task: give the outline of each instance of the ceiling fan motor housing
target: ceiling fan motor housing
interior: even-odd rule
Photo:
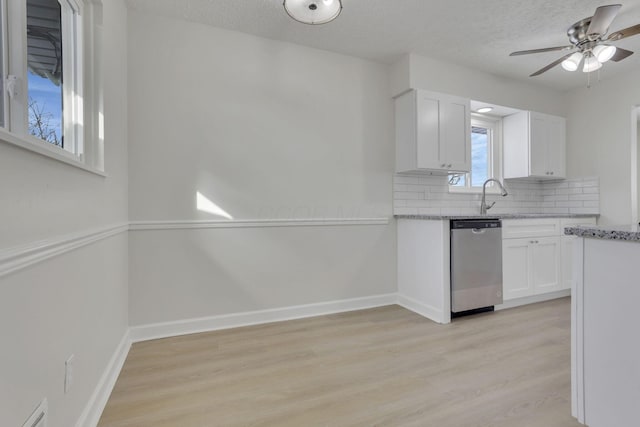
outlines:
[[[567,30],[567,34],[569,38],[570,42],[578,47],[582,47],[586,44],[592,43],[591,48],[599,40],[602,35],[600,34],[593,34],[589,35],[588,32],[591,23],[592,17],[588,17],[574,24]]]

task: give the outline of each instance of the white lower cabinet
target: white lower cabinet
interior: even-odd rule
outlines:
[[[561,259],[560,252],[560,237],[546,237],[544,238],[536,238],[532,246],[531,270],[532,274],[533,292],[534,295],[557,291],[562,288],[560,263]]]
[[[529,238],[503,239],[503,290],[504,300],[508,300],[523,297],[557,291],[562,289],[562,284],[560,270],[560,237],[536,237]]]
[[[449,220],[397,219],[397,264],[398,304],[436,322],[445,324],[450,322],[450,227]]]
[[[573,241],[576,237],[564,235],[564,228],[577,225],[593,225],[597,221],[593,216],[584,218],[571,218],[513,219],[503,220],[503,297],[505,301],[551,293],[571,289],[573,277],[572,257],[573,253]]]
[[[507,300],[532,295],[533,292],[532,283],[530,279],[531,249],[529,239],[504,239],[502,248],[503,260],[503,299]]]
[[[502,224],[503,290],[504,308],[559,297],[568,293],[559,292],[571,287],[573,236],[564,236],[564,228],[568,226],[595,224],[595,217],[564,218],[503,219]],[[450,220],[401,219],[397,220],[397,264],[398,304],[438,323],[450,323]]]

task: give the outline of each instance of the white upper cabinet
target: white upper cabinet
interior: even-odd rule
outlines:
[[[566,177],[566,162],[565,158],[566,144],[566,118],[533,112],[524,111],[503,118],[504,156],[504,178],[562,179]]]
[[[396,138],[396,172],[469,172],[471,165],[471,153],[470,100],[463,98],[421,90],[412,90],[395,99]]]

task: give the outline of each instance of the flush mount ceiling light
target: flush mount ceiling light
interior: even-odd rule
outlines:
[[[560,64],[566,71],[575,71],[579,69],[581,63],[584,57],[583,72],[588,73],[600,69],[603,63],[610,60],[617,62],[623,60],[634,53],[631,51],[616,47],[610,44],[624,38],[640,34],[640,24],[606,35],[610,25],[623,5],[617,4],[602,6],[597,8],[593,16],[584,19],[572,25],[566,32],[571,45],[513,52],[509,56],[515,56],[543,52],[574,50],[529,76],[533,77],[539,75]]]
[[[479,113],[487,113],[493,110],[493,107],[483,107],[476,110]]]
[[[315,25],[328,23],[338,17],[342,9],[342,4],[341,0],[284,0],[283,5],[285,10],[290,17],[299,22],[307,24]]]

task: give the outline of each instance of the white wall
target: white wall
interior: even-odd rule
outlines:
[[[52,258],[0,278],[0,336],[3,340],[0,355],[0,426],[21,426],[43,397],[49,398],[49,427],[66,427],[74,425],[127,328],[127,234],[115,236]],[[127,220],[126,75],[126,8],[121,0],[104,1],[103,18],[105,94],[105,152],[108,177],[104,178],[15,147],[0,142],[0,250],[23,246],[31,246],[44,239],[54,239],[70,234],[107,226]],[[64,395],[64,360],[75,353],[76,361],[74,385],[68,394]]]
[[[146,231],[130,232],[131,278],[130,300],[131,304],[130,322],[132,326],[145,325],[161,322],[342,300],[396,292],[395,265],[395,226],[365,225],[361,226],[315,227],[278,227],[227,229]]]
[[[636,184],[635,189],[632,188],[632,192],[635,191],[635,198],[636,208],[635,215],[632,215],[632,221],[638,221],[638,216],[640,212],[640,106],[636,108],[637,125],[636,132],[635,150],[636,158],[635,166],[636,178]],[[632,142],[633,145],[633,139]]]
[[[601,216],[598,223],[605,224],[628,224],[631,220],[631,112],[634,106],[640,105],[640,87],[637,83],[637,70],[600,82],[593,83],[590,89],[583,87],[568,93],[569,104],[567,126],[567,170],[569,176],[600,176],[600,188]]]
[[[391,217],[392,213],[392,177],[394,158],[392,102],[389,96],[388,67],[369,61],[200,25],[129,11],[129,63],[130,217],[132,221],[179,221],[224,219],[196,209],[196,192],[200,192],[236,220],[247,219]],[[361,226],[136,231],[131,233],[130,316],[134,325],[367,296],[395,291],[395,223]]]
[[[392,72],[391,93],[395,95],[410,88],[425,89],[469,98],[475,100],[518,109],[536,111],[565,117],[567,113],[567,101],[564,93],[534,84],[535,80],[528,84],[450,63],[414,54],[410,54],[404,57],[394,65]]]

